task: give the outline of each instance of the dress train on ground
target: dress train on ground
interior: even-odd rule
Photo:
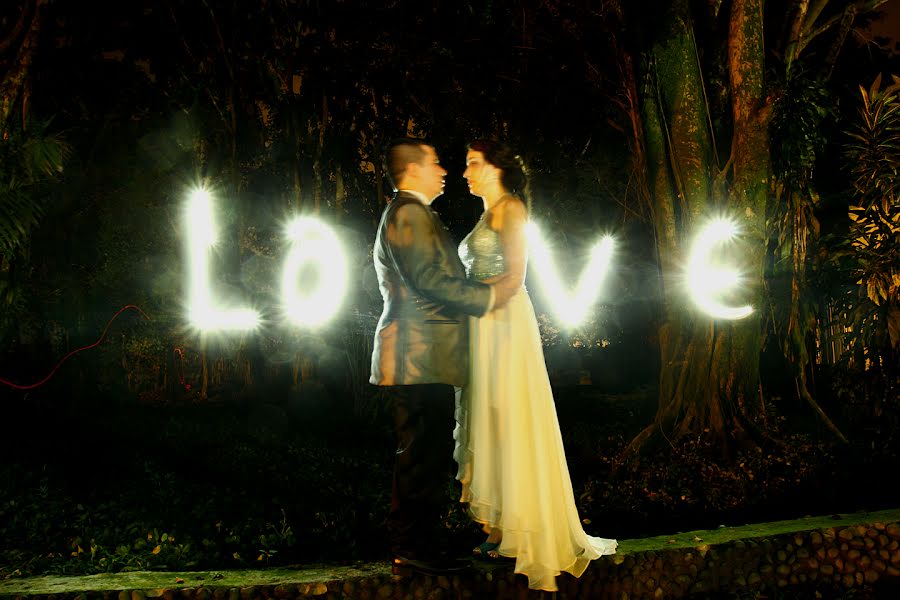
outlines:
[[[526,290],[522,288],[506,306],[478,319],[470,319],[470,365],[469,384],[457,396],[454,458],[459,465],[457,477],[463,485],[461,501],[468,503],[470,515],[488,531],[493,527],[501,528],[503,536],[498,552],[502,556],[515,558],[515,572],[528,575],[530,589],[557,591],[556,578],[562,571],[580,577],[590,561],[616,552],[616,540],[591,537],[584,532],[577,510],[534,310]]]

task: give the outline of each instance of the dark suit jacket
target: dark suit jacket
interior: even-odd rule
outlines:
[[[489,309],[491,293],[488,285],[467,279],[456,248],[443,224],[433,211],[411,194],[400,192],[384,211],[378,230],[374,250],[375,267],[384,306],[375,335],[370,382],[382,386],[442,383],[463,386],[467,379],[468,343],[467,315],[481,316]]]

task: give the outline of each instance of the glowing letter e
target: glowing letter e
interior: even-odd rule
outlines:
[[[688,269],[688,283],[690,293],[694,301],[702,311],[717,319],[735,320],[745,318],[754,312],[750,304],[736,307],[727,305],[717,299],[720,294],[738,286],[741,278],[735,269],[717,268],[711,265],[711,256],[715,246],[730,241],[738,232],[736,224],[729,219],[716,219],[707,224],[694,241],[690,254]]]
[[[206,190],[198,189],[191,194],[188,207],[187,234],[190,261],[189,272],[189,320],[193,326],[205,332],[231,330],[246,330],[253,329],[259,324],[259,313],[249,309],[223,309],[213,305],[210,287],[209,264],[209,251],[215,243],[215,227],[213,221],[212,201],[210,195]]]

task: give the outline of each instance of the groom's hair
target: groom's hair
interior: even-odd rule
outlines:
[[[393,191],[397,191],[399,182],[405,173],[409,163],[421,163],[426,157],[425,147],[429,145],[425,140],[410,138],[399,138],[393,140],[389,143],[385,152],[384,163],[384,172]]]

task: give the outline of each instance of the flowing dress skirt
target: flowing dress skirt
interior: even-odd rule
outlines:
[[[502,542],[498,550],[500,556],[515,557],[515,572],[527,575],[530,588],[556,592],[556,576],[564,571],[580,577],[590,560],[616,552],[617,541],[588,536],[583,530],[576,506],[536,318],[527,292],[523,287],[505,307],[470,321],[470,366],[469,383],[457,397],[454,457],[459,466],[457,477],[463,485],[461,502],[468,503],[470,515],[488,531],[494,526],[502,529]]]

